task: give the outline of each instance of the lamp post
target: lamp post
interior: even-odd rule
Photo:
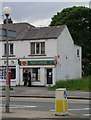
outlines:
[[[6,105],[5,106],[7,114],[9,111],[9,104],[10,98],[9,87],[8,78],[9,66],[9,62],[8,64],[9,58],[8,60],[9,54],[9,50],[8,37],[8,18],[11,12],[11,8],[7,7],[4,7],[3,9],[3,13],[6,17],[6,64],[7,62],[6,67]]]

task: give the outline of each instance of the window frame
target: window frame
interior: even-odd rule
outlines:
[[[0,66],[0,79],[6,79],[6,66]],[[15,71],[15,74],[12,74],[11,72],[11,78],[12,80],[16,79],[16,68],[15,66],[9,66],[9,71],[10,71],[15,70],[14,73]]]
[[[8,44],[9,56],[15,55],[14,54],[14,43],[10,43]],[[6,56],[6,52],[7,48],[6,49],[7,46],[5,42],[4,44],[4,56]],[[12,47],[12,48],[11,49],[11,47]],[[12,51],[11,52],[11,50],[12,50]]]
[[[32,82],[40,82],[40,68],[31,68],[31,78]]]
[[[15,44],[11,43],[9,45],[9,52],[10,54],[8,55],[14,55],[14,45]]]
[[[80,50],[78,48],[76,52],[78,53],[76,53],[78,58],[79,56],[80,58]]]
[[[45,55],[45,42],[44,41],[42,42],[30,42],[30,55]],[[32,46],[33,48],[32,44],[35,44],[35,48],[33,49],[35,49],[33,54],[32,50]],[[39,52],[37,54],[37,44],[39,44]],[[44,48],[43,50],[42,45],[44,42]],[[43,52],[44,50],[44,54]]]
[[[41,49],[41,54],[45,54],[45,46],[45,42],[41,42]],[[42,44],[44,44],[44,49],[42,49],[43,45],[42,47]],[[43,51],[44,53],[42,53]]]
[[[31,42],[33,43],[30,43],[31,48],[30,51],[31,54],[35,54],[35,46],[35,42]],[[32,47],[34,47],[34,51],[32,51]],[[32,46],[33,44],[34,46]]]
[[[38,41],[36,44],[35,42],[36,48],[36,52],[34,53],[39,54],[40,54],[40,43]]]

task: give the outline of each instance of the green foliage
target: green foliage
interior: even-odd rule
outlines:
[[[66,88],[68,90],[91,90],[91,85],[90,84],[91,80],[91,76],[88,76],[88,77],[80,79],[70,80],[68,80],[64,81],[66,80],[61,80],[57,82],[56,83],[55,85],[50,87],[50,89],[64,88]]]
[[[86,64],[88,65],[85,65],[83,69],[84,69],[85,73],[84,73],[86,76],[91,75],[91,64]]]
[[[57,15],[54,15],[52,18],[52,20],[50,26],[54,26],[66,24],[71,34],[75,44],[82,46],[82,56],[83,62],[82,62],[84,66],[84,67],[88,66],[88,71],[89,69],[90,71],[89,67],[91,66],[87,65],[91,63],[91,9],[90,9],[86,7],[80,6],[78,7],[74,6],[72,7],[63,9],[61,12],[57,12]],[[86,71],[84,71],[85,75],[87,75]],[[87,72],[89,73],[91,72],[89,71]],[[85,70],[84,68],[83,70]],[[91,74],[88,74],[90,75],[91,75]]]

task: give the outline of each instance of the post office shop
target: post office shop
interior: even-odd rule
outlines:
[[[23,75],[24,71],[26,70],[31,73],[31,84],[34,86],[45,86],[55,84],[55,66],[54,59],[19,59],[20,71],[20,85],[23,85],[24,84],[24,80]]]

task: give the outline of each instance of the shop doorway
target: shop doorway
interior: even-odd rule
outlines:
[[[27,86],[29,75],[28,76],[29,72],[29,68],[23,68],[23,82],[24,86]]]
[[[47,84],[52,84],[52,68],[48,68],[47,71]]]

